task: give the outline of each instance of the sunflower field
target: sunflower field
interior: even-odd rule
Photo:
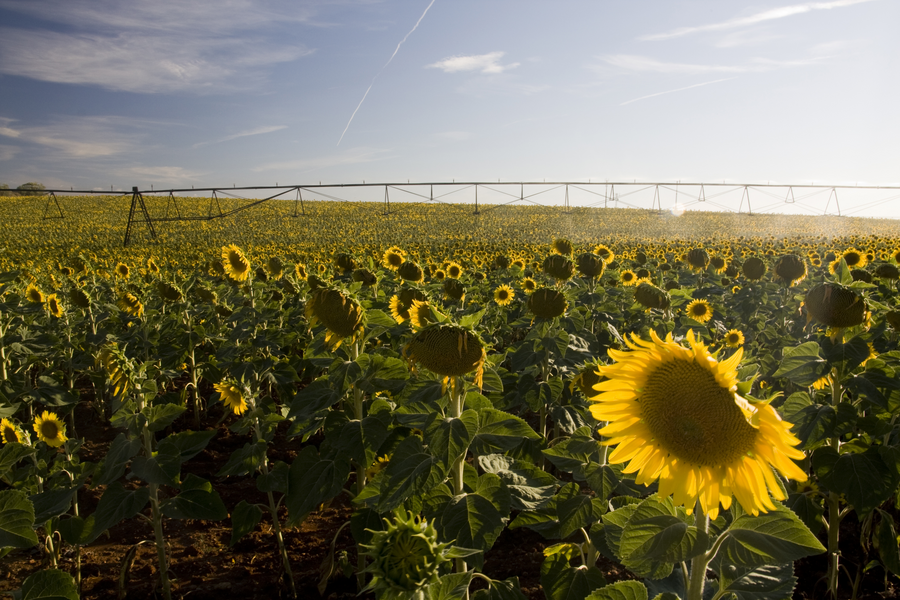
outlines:
[[[356,598],[439,600],[684,600],[893,597],[900,594],[900,223],[888,220],[720,214],[528,206],[487,206],[475,215],[470,205],[313,202],[271,202],[228,218],[156,224],[156,239],[138,222],[135,243],[123,248],[129,196],[61,197],[62,218],[42,219],[47,197],[0,198],[0,526],[0,590],[19,598]],[[146,198],[151,215],[203,216],[239,205],[229,200]]]

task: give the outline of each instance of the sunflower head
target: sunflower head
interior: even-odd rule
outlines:
[[[511,266],[511,262],[508,256],[502,255],[498,255],[493,259],[492,263],[492,267],[496,269],[507,269]]]
[[[882,263],[877,266],[873,274],[881,279],[896,280],[900,279],[900,270],[896,265],[888,263]]]
[[[357,262],[351,254],[347,253],[338,253],[335,257],[335,264],[340,271],[345,273],[353,270],[357,268]]]
[[[529,277],[525,277],[520,281],[520,285],[526,295],[532,294],[537,288],[537,284],[533,278]]]
[[[716,274],[720,274],[726,271],[728,264],[727,260],[723,257],[717,255],[710,258],[710,264],[714,270]]]
[[[66,442],[67,438],[65,434],[66,428],[65,424],[61,421],[55,413],[48,411],[44,411],[42,415],[35,417],[34,428],[39,440],[44,442],[49,446],[53,448],[60,447]]]
[[[465,298],[466,289],[460,281],[456,279],[446,278],[443,282],[442,287],[445,298],[461,301]]]
[[[667,292],[646,281],[643,281],[636,286],[634,296],[636,301],[646,308],[664,310],[668,309],[670,305],[670,298]]]
[[[529,297],[527,304],[528,308],[536,317],[547,320],[562,316],[568,307],[568,302],[564,294],[560,291],[549,288],[541,288],[535,290]]]
[[[120,262],[116,264],[114,271],[116,277],[123,279],[127,279],[130,274],[130,269],[127,264]]]
[[[696,299],[687,305],[686,312],[687,316],[701,323],[705,323],[711,319],[713,312],[712,308],[706,300],[702,299]]]
[[[765,274],[767,270],[766,262],[759,258],[754,256],[747,259],[742,265],[742,272],[745,278],[749,280],[754,281],[761,279]]]
[[[422,282],[424,279],[424,273],[421,267],[416,262],[409,260],[405,260],[396,270],[398,274],[402,279],[416,283]]]
[[[583,277],[594,278],[602,276],[605,264],[603,260],[599,255],[592,253],[583,253],[576,258],[576,267],[578,271]]]
[[[158,274],[160,270],[155,260],[152,257],[147,259],[147,269],[149,273],[154,274]]]
[[[577,387],[586,398],[591,398],[599,394],[594,388],[602,379],[597,369],[598,364],[588,364],[578,374],[573,381],[573,385]]]
[[[615,259],[615,254],[606,246],[602,244],[597,244],[593,250],[593,254],[600,256],[603,261],[608,264]]]
[[[210,261],[208,271],[211,276],[222,277],[226,277],[226,271],[224,263],[221,259],[214,259]]]
[[[366,268],[357,268],[352,272],[351,277],[353,281],[362,283],[364,287],[371,287],[377,283],[377,276]]]
[[[446,266],[445,271],[448,277],[454,279],[458,279],[462,276],[463,270],[462,266],[455,262],[451,262]]]
[[[325,326],[329,333],[326,339],[326,343],[334,343],[333,347],[336,348],[344,338],[356,336],[363,328],[363,309],[356,301],[337,290],[326,288],[319,288],[312,293],[306,305],[306,313],[311,325],[319,323]]]
[[[543,262],[542,269],[546,274],[560,282],[569,280],[574,275],[575,267],[572,261],[565,256],[560,254],[550,254]]]
[[[46,307],[49,314],[56,318],[62,317],[64,312],[62,305],[57,295],[58,294],[51,294],[47,296],[46,303]]]
[[[122,350],[118,348],[117,344],[113,343],[100,349],[96,361],[101,368],[106,371],[109,379],[109,383],[113,390],[113,397],[127,394],[134,386],[131,366],[127,358]]]
[[[403,250],[396,246],[392,246],[383,253],[382,264],[385,268],[396,271],[404,263],[406,254]]]
[[[0,436],[4,444],[11,443],[27,443],[27,438],[17,425],[7,418],[3,418],[0,422]]]
[[[627,463],[624,473],[637,473],[636,482],[644,486],[658,479],[660,497],[673,496],[675,504],[684,506],[690,514],[698,500],[704,513],[715,519],[720,507],[728,510],[734,496],[746,512],[754,515],[777,508],[769,495],[783,501],[782,487],[772,472],[773,467],[784,476],[800,481],[808,477],[791,459],[802,459],[805,455],[794,447],[800,442],[790,432],[791,425],[782,421],[777,412],[766,403],[752,403],[737,395],[737,367],[744,355],[741,347],[720,363],[689,330],[687,337],[689,348],[676,343],[670,334],[663,340],[651,329],[651,341],[644,341],[635,336],[626,341],[631,351],[608,350],[615,364],[597,367],[600,375],[607,378],[594,386],[598,393],[590,410],[596,419],[609,423],[599,431],[606,439],[605,444],[617,446],[609,457],[610,464]]]
[[[421,300],[415,299],[409,309],[409,319],[412,326],[415,330],[422,329],[433,323],[437,322],[433,313],[433,308],[427,300]]]
[[[167,303],[178,302],[183,298],[183,293],[177,286],[165,281],[161,280],[157,282],[157,290],[160,297]]]
[[[551,248],[553,253],[570,257],[574,254],[574,246],[570,240],[563,238],[558,238],[553,241]]]
[[[140,300],[133,294],[129,292],[125,292],[118,300],[117,305],[122,312],[134,317],[141,317],[144,313],[144,306]]]
[[[867,254],[854,248],[851,248],[842,252],[841,256],[850,268],[863,268],[868,262]]]
[[[824,282],[816,285],[808,291],[804,303],[811,318],[829,327],[844,328],[859,325],[865,322],[867,314],[867,307],[864,299],[853,290],[835,283]]]
[[[620,279],[623,285],[628,286],[634,286],[637,282],[638,278],[635,272],[625,269],[620,274]]]
[[[227,407],[233,410],[234,414],[241,415],[250,407],[244,398],[240,388],[236,381],[224,381],[213,385],[214,389],[220,394],[220,398]]]
[[[403,349],[403,354],[412,363],[418,362],[428,370],[443,376],[461,376],[473,371],[477,372],[476,380],[480,381],[486,354],[481,342],[473,332],[451,324],[434,323],[419,331]]]
[[[776,261],[774,268],[774,274],[776,279],[791,286],[803,280],[807,275],[807,267],[805,261],[799,256],[795,254],[785,254]]]
[[[493,294],[494,300],[499,306],[507,306],[512,302],[515,296],[514,290],[508,285],[502,284],[495,289]]]
[[[40,290],[35,284],[29,283],[26,288],[25,294],[25,298],[30,302],[34,304],[42,304],[45,300],[44,294]]]
[[[694,248],[688,251],[685,258],[692,270],[700,271],[705,270],[710,263],[710,255],[704,248]]]
[[[726,345],[731,348],[737,348],[741,347],[744,343],[745,339],[743,333],[736,329],[732,329],[725,334],[724,341]]]
[[[277,256],[271,256],[267,261],[266,267],[269,275],[276,280],[280,279],[284,273],[284,266],[282,260]]]
[[[231,244],[232,245],[222,247],[222,261],[225,272],[232,280],[240,282],[244,281],[248,278],[251,271],[251,266],[249,261],[238,246]]]
[[[301,263],[295,263],[295,275],[299,280],[303,281],[307,280],[308,274],[307,276],[307,271],[305,265]]]
[[[69,294],[69,301],[75,306],[79,308],[85,309],[89,307],[91,303],[91,300],[87,293],[81,288],[73,288]]]
[[[900,310],[893,310],[885,313],[885,319],[890,326],[896,331],[900,331]]]
[[[404,288],[390,298],[389,306],[392,316],[398,324],[410,319],[410,315],[409,310],[415,300],[423,301],[427,301],[427,297],[419,290],[411,288]]]

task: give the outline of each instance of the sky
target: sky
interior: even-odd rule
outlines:
[[[897,105],[900,94],[900,0],[759,1],[435,0],[0,0],[0,182],[13,187],[33,180],[58,189],[128,189],[378,182],[559,181],[710,182],[900,186],[900,120]],[[850,215],[900,217],[900,190],[841,192],[841,210]],[[827,192],[808,198],[799,213],[829,212]],[[775,190],[763,203],[775,211],[797,212],[779,200],[786,191]],[[720,209],[737,211],[741,192],[720,198]],[[659,204],[674,208],[679,199],[667,188]]]

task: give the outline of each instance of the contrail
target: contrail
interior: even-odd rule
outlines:
[[[622,106],[641,100],[676,92],[686,90],[711,84],[735,79],[737,77],[730,77],[728,78],[720,79],[697,84],[671,90],[656,93],[644,96],[627,101],[620,104]]]
[[[431,1],[423,13],[414,26],[398,44],[392,55],[386,63],[373,79],[373,81],[367,89],[363,97],[351,116],[337,144],[339,146],[352,121],[368,94],[377,78],[391,62],[398,52],[401,46],[417,28],[424,18],[430,8],[434,4],[435,0],[431,0]]]

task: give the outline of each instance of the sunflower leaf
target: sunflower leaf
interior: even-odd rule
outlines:
[[[811,385],[826,373],[828,368],[828,363],[821,355],[821,348],[817,342],[810,341],[793,348],[786,348],[783,353],[781,365],[774,375],[775,378],[787,378],[796,385],[805,386]]]
[[[718,553],[715,560],[719,565],[730,564],[740,567],[753,567],[790,562],[808,556],[825,552],[825,548],[795,514],[781,504],[776,503],[776,510],[756,516],[745,514],[737,517],[725,534],[727,536]]]
[[[73,577],[66,572],[55,569],[45,569],[37,572],[28,577],[22,585],[21,594],[21,600],[78,600],[79,592]]]
[[[568,557],[563,553],[555,553],[545,558],[541,567],[541,584],[548,600],[573,600],[577,598],[584,598],[593,591],[606,585],[606,581],[601,571],[595,567],[574,567],[570,566]]]
[[[5,490],[0,492],[0,548],[30,548],[38,543],[37,537],[33,529],[34,523],[34,508],[32,503],[24,492],[16,490]]]
[[[585,600],[648,600],[648,591],[646,587],[643,583],[636,581],[619,581],[592,592]]]
[[[719,574],[719,594],[730,593],[738,600],[790,600],[798,579],[794,576],[792,564],[787,563],[776,565],[765,565],[750,569],[744,569],[730,565],[724,566]]]

